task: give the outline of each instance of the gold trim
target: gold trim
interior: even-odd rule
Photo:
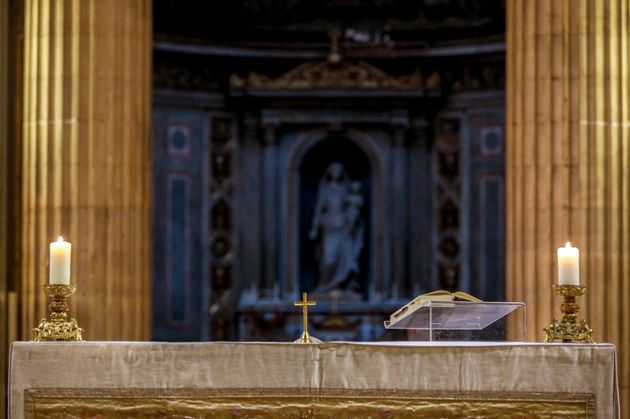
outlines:
[[[586,393],[508,392],[472,391],[365,389],[319,389],[297,388],[253,389],[246,388],[200,389],[52,389],[26,389],[24,396],[25,418],[85,417],[92,414],[98,414],[105,418],[119,416],[124,408],[125,417],[131,418],[155,415],[186,415],[195,417],[202,413],[204,417],[261,417],[328,417],[343,412],[344,417],[358,417],[365,414],[386,414],[390,417],[409,418],[421,416],[425,414],[440,415],[466,414],[476,416],[475,412],[484,415],[507,417],[512,415],[567,416],[596,417],[596,404],[594,394]]]
[[[431,89],[439,88],[441,81],[437,72],[433,73],[425,80],[419,72],[400,77],[395,77],[374,66],[364,62],[351,62],[345,61],[336,66],[332,66],[325,62],[317,62],[311,61],[302,64],[276,78],[270,78],[264,75],[256,73],[251,73],[246,77],[241,77],[235,74],[230,75],[230,87],[240,89],[291,90],[324,89],[392,89],[415,90],[426,88]]]

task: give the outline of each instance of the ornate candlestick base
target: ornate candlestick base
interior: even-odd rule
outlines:
[[[587,287],[583,285],[555,285],[554,283],[553,288],[555,294],[564,297],[564,301],[561,305],[562,318],[560,322],[556,319],[547,327],[544,330],[546,334],[545,342],[561,341],[565,343],[578,342],[593,343],[592,338],[592,330],[587,324],[585,320],[577,321],[577,314],[579,310],[579,306],[576,302],[576,297],[586,294]]]
[[[39,341],[43,340],[50,341],[82,341],[82,329],[78,327],[76,320],[68,317],[69,306],[65,300],[76,291],[76,285],[48,284],[43,285],[45,295],[53,298],[49,305],[49,320],[45,318],[40,321],[39,326],[33,329],[34,337],[33,341]]]

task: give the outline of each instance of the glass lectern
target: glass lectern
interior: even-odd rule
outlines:
[[[510,332],[511,340],[517,340],[524,341],[526,333],[526,308],[524,302],[481,302],[459,301],[430,301],[424,302],[409,313],[405,313],[393,321],[385,321],[385,329],[407,329],[428,331],[428,341],[435,341],[435,331],[471,331],[470,333],[462,333],[463,339],[459,338],[455,340],[486,340],[488,339],[471,338],[473,331],[481,331],[505,318],[512,313],[518,314],[513,316]],[[507,336],[507,325],[505,321],[500,326],[504,331],[503,335]],[[506,340],[504,339],[492,339],[496,340]],[[450,336],[455,336],[451,332]]]

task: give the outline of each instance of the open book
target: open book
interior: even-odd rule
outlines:
[[[429,301],[459,301],[480,302],[483,301],[471,295],[461,291],[451,292],[443,290],[436,291],[421,295],[417,297],[407,304],[395,312],[390,317],[390,322],[398,321],[410,314],[414,312]]]

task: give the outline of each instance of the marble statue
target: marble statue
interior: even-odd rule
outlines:
[[[361,217],[361,211],[364,201],[361,192],[361,183],[350,180],[343,165],[338,162],[333,162],[327,168],[319,183],[316,206],[309,235],[310,240],[319,240],[318,255],[320,272],[319,281],[316,292],[329,292],[337,289],[355,287],[357,283],[353,280],[359,272],[359,258],[363,244],[363,223]]]

